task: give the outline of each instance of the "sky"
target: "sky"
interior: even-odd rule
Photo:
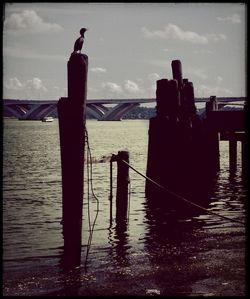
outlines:
[[[246,97],[246,3],[163,3],[56,3],[14,3],[5,3],[3,27],[3,99],[57,100],[67,96],[67,63],[72,52],[75,40],[80,36],[79,31],[82,27],[88,28],[82,50],[89,57],[87,92],[87,99],[130,98],[155,98],[156,90],[156,81],[163,78],[172,79],[171,61],[178,59],[182,62],[183,78],[188,78],[194,85],[195,97],[208,97],[212,95],[219,97]]]

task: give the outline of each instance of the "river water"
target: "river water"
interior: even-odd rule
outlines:
[[[97,212],[97,203],[94,197],[84,198],[83,212],[82,267],[69,273],[63,271],[61,265],[63,251],[62,220],[61,175],[60,147],[58,121],[47,123],[36,121],[19,121],[15,119],[4,119],[3,134],[3,295],[138,295],[193,296],[233,296],[246,294],[245,235],[245,225],[224,219],[201,210],[181,217],[173,217],[170,212],[150,207],[144,194],[145,180],[130,169],[130,190],[129,217],[126,226],[119,230],[114,220],[110,223],[110,178],[108,156],[126,148],[130,153],[130,164],[141,172],[146,173],[148,134],[148,120],[124,120],[120,122],[100,122],[93,120],[86,120],[93,161],[93,189],[99,201],[99,210],[94,228],[90,250],[86,261],[86,252],[90,230],[88,224],[92,225]],[[228,142],[220,141],[221,168],[214,181],[212,193],[207,204],[207,210],[245,223],[246,203],[246,191],[241,165],[241,148],[238,142],[237,170],[233,173],[229,173],[228,152]],[[116,166],[114,163],[114,188],[113,193],[115,196],[115,183]],[[115,215],[115,205],[112,213]]]

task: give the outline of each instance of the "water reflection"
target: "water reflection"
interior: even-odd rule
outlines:
[[[192,291],[191,284],[201,275],[192,270],[195,268],[195,254],[196,248],[195,239],[196,241],[195,231],[202,226],[202,222],[193,221],[193,217],[204,214],[204,211],[166,193],[160,197],[150,198],[146,198],[145,205],[145,219],[146,229],[144,241],[144,247],[148,254],[152,269],[154,269],[154,276],[155,283],[161,291],[161,295],[189,295]],[[216,180],[211,178],[208,182],[193,190],[193,195],[190,188],[188,194],[190,199],[206,208],[208,207],[215,189],[215,184]],[[182,280],[182,284],[178,283]],[[188,275],[185,273],[191,273]]]
[[[113,260],[117,266],[128,266],[129,264],[128,251],[130,247],[128,243],[128,238],[129,236],[127,231],[128,227],[128,220],[126,219],[119,219],[121,220],[117,220],[115,225],[114,226],[109,228],[109,232],[108,236],[109,244],[111,245],[109,251],[110,260]]]

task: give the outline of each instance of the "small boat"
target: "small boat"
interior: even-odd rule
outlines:
[[[46,117],[45,116],[42,120],[42,122],[50,122],[54,121],[54,118],[50,116]]]

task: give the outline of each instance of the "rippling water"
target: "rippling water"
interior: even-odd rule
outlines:
[[[109,211],[110,207],[109,196],[109,164],[104,158],[123,149],[128,149],[130,153],[130,164],[143,173],[146,173],[148,133],[148,120],[128,120],[120,122],[110,122],[86,121],[94,163],[93,168],[94,191],[100,202],[99,211],[86,268],[82,268],[67,274],[62,271],[60,262],[63,251],[62,227],[60,223],[62,214],[60,148],[58,122],[46,123],[35,121],[21,121],[10,119],[4,119],[3,165],[3,285],[4,295],[42,295],[46,294],[67,295],[245,295],[245,226],[201,211],[188,214],[178,218],[170,211],[151,204],[144,197],[145,180],[130,170],[131,186],[128,223],[119,228],[114,222],[110,226]],[[240,143],[238,146],[238,167],[236,173],[230,173],[228,166],[228,143],[223,141],[220,145],[221,151],[221,169],[215,179],[212,194],[206,204],[207,210],[244,222],[245,213],[246,190],[241,171]],[[91,196],[88,202],[84,197],[83,219],[82,262],[84,264],[89,233],[88,205],[90,210],[90,222],[93,223],[97,208],[95,199]],[[116,169],[114,164],[114,187]]]

